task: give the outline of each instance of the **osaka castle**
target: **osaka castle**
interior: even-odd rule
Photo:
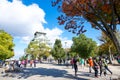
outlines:
[[[32,40],[37,41],[40,43],[44,43],[48,46],[51,47],[50,39],[49,41],[46,35],[46,33],[42,32],[35,32],[34,37],[34,39]]]

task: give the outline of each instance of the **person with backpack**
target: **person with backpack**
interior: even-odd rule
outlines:
[[[106,70],[110,72],[112,75],[112,71],[108,68],[108,64],[105,59],[104,57],[103,62],[103,64]],[[106,72],[106,74],[107,74],[107,73]]]
[[[105,77],[106,76],[106,72],[105,67],[103,63],[103,59],[100,57],[98,62],[100,69],[100,76],[101,76],[103,72]]]

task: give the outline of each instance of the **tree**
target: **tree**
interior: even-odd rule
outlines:
[[[50,51],[50,47],[49,47],[44,43],[39,43],[38,52],[38,59],[41,59],[41,57],[48,57],[50,54],[49,55]]]
[[[97,47],[96,42],[91,39],[86,37],[84,34],[81,34],[77,37],[73,37],[72,41],[73,39],[73,43],[71,47],[71,51],[74,52],[78,53],[79,56],[83,58],[87,58],[91,56],[92,56],[92,57],[96,55],[95,52],[96,54]]]
[[[33,41],[31,41],[28,45],[28,46],[25,50],[26,55],[29,55],[30,57],[30,59],[36,59],[38,54],[37,51],[38,53],[38,47],[37,42]]]
[[[59,60],[60,60],[65,57],[65,52],[63,48],[62,47],[61,40],[57,39],[56,38],[55,43],[52,50],[51,51],[52,56],[56,59],[54,60],[58,60],[58,64],[59,64]]]
[[[41,59],[41,57],[46,56],[46,57],[50,55],[49,54],[50,49],[45,43],[41,43],[37,41],[33,41],[35,40],[31,41],[29,45],[28,46],[25,51],[26,51],[26,54],[30,54],[31,55],[31,59],[36,59],[37,57],[40,61]]]
[[[99,48],[100,49],[100,53],[103,54],[107,54],[107,56],[109,52],[111,54],[112,53],[116,53],[116,49],[114,45],[113,46],[113,42],[109,39],[109,37],[103,33],[102,34],[102,35],[99,39],[102,43]]]
[[[98,30],[100,30],[108,36],[111,40],[115,46],[119,54],[120,54],[120,45],[118,40],[115,34],[116,34],[117,25],[116,27],[116,25],[120,23],[120,0],[57,0],[52,2],[52,6],[54,6],[58,5],[58,10],[62,12],[63,14],[60,15],[57,19],[58,19],[58,23],[61,25],[65,25],[65,29],[71,32],[78,34],[85,32],[87,31],[85,30],[84,29],[84,24],[86,21],[91,22],[89,23],[93,26],[92,27]]]
[[[103,43],[99,46],[99,53],[102,55],[107,54],[105,55],[109,55],[108,58],[109,56],[109,60],[112,65],[112,63],[113,54],[117,53],[116,52],[116,49],[114,45],[113,46],[113,42],[108,38],[110,37],[106,36],[103,32],[102,35],[99,40]]]
[[[120,43],[120,31],[118,29],[116,34],[118,41],[119,39],[119,45]]]
[[[22,55],[24,56],[22,56],[18,59],[20,60],[23,61],[21,60],[26,60],[27,59],[26,56]]]
[[[0,60],[3,60],[8,59],[14,56],[13,48],[14,46],[13,39],[11,35],[6,32],[2,30],[0,30]]]

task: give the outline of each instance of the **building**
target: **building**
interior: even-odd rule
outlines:
[[[38,54],[36,55],[36,59],[40,60],[41,63],[41,59],[47,59],[48,56],[47,56],[47,53],[44,53],[44,51],[47,52],[47,51],[49,52],[51,50],[51,43],[50,43],[50,40],[47,38],[46,33],[43,32],[35,32],[35,34],[34,34],[34,38],[31,40],[31,42],[35,42],[35,46],[37,44],[39,47],[32,47],[30,48],[32,52],[31,53],[37,52],[35,54]],[[29,54],[27,55],[27,59],[29,60],[34,57],[33,54]],[[43,45],[42,43],[44,43]],[[46,45],[44,46],[44,44]],[[36,42],[38,42],[36,43]],[[46,47],[46,46],[48,46]],[[47,47],[48,47],[48,48]],[[46,48],[47,48],[47,49]],[[49,54],[49,53],[48,53]],[[44,54],[44,55],[43,55]],[[26,55],[25,55],[26,56]]]
[[[51,47],[50,39],[49,41],[47,37],[46,38],[46,33],[42,32],[35,32],[34,37],[34,39],[32,40],[37,41],[40,43],[44,43],[48,46]]]

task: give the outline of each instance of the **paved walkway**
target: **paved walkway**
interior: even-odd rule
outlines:
[[[37,67],[35,68],[31,68],[29,67],[23,70],[25,71],[22,72],[7,73],[5,76],[5,74],[1,74],[0,72],[0,80],[110,80],[111,77],[111,80],[113,80],[113,78],[118,78],[119,75],[120,77],[120,66],[116,65],[117,66],[109,66],[109,67],[113,73],[113,74],[112,76],[109,72],[107,76],[102,76],[98,78],[95,78],[94,76],[94,72],[90,74],[89,72],[88,74],[88,67],[86,67],[83,69],[82,70],[80,66],[79,65],[78,76],[76,77],[74,76],[74,72],[72,68],[71,70],[71,66],[68,67],[60,65],[53,64],[49,64],[45,63],[47,64],[43,63],[45,64],[41,63],[43,64],[37,64]],[[0,70],[1,72],[1,67]]]

